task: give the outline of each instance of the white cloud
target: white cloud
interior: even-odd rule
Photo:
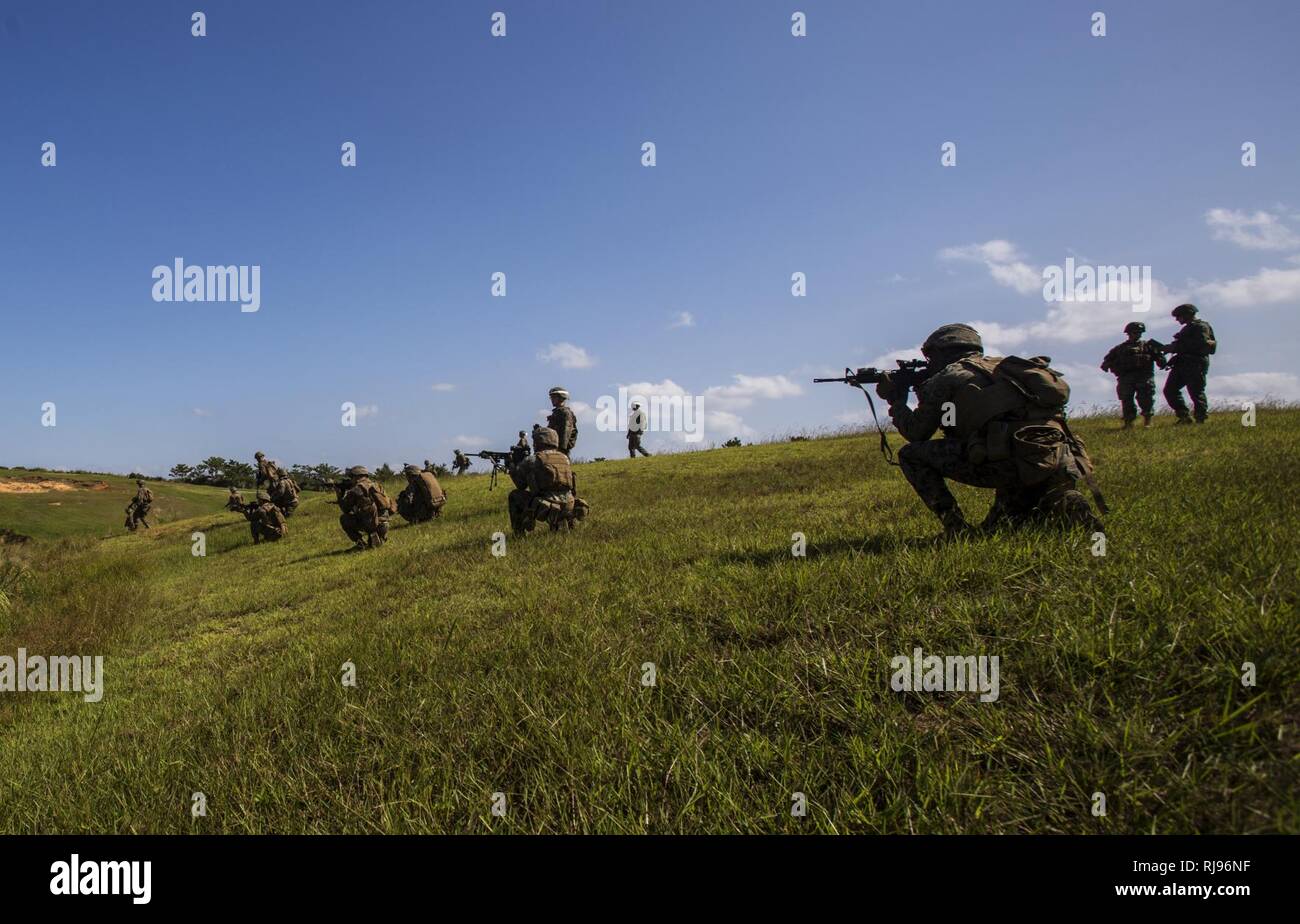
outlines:
[[[1173,326],[1166,313],[1175,305],[1185,300],[1157,279],[1150,279],[1150,311],[1135,311],[1139,293],[1131,281],[1108,278],[1097,283],[1098,289],[1093,300],[1047,302],[1047,315],[1039,320],[1015,324],[986,321],[969,322],[980,331],[989,353],[1013,350],[1027,343],[1046,341],[1077,343],[1121,335],[1124,324],[1135,319],[1141,320],[1152,330]],[[942,259],[984,263],[994,281],[1025,295],[1042,294],[1044,286],[1043,273],[1026,262],[1023,255],[1011,241],[998,240],[945,248],[938,254]]]
[[[675,315],[673,321],[669,324],[670,329],[681,328],[689,328],[695,326],[695,319],[691,312],[681,311]]]
[[[747,425],[739,415],[726,411],[712,411],[705,409],[705,431],[711,439],[719,442],[735,437],[745,437],[752,438],[757,436],[757,431]]]
[[[1010,241],[997,239],[978,244],[973,244],[943,248],[938,255],[942,260],[983,263],[995,281],[1026,295],[1041,291],[1043,286],[1042,274],[1024,261],[1023,256]]]
[[[558,362],[564,369],[582,369],[589,368],[594,365],[595,361],[584,348],[567,342],[549,344],[546,349],[538,352],[537,358],[544,362]]]
[[[458,435],[453,438],[453,442],[456,448],[469,449],[476,449],[484,447],[488,445],[490,441],[486,437],[471,435]]]
[[[756,400],[772,400],[804,394],[803,388],[783,375],[771,376],[754,376],[735,373],[732,384],[708,387],[701,393],[693,393],[671,379],[656,382],[642,381],[618,386],[627,389],[629,401],[636,398],[649,399],[658,396],[692,398],[699,396],[703,398],[704,428],[707,439],[720,441],[733,437],[753,438],[759,434],[736,412],[753,405]],[[663,435],[673,442],[683,442],[684,433],[672,432]]]
[[[431,390],[438,392],[449,392],[454,390],[456,386],[450,383],[436,383],[431,386]]]
[[[358,405],[356,408],[356,415],[358,419],[367,417],[376,416],[379,412],[379,408],[375,403],[368,405]]]
[[[803,388],[783,375],[771,376],[753,376],[742,374],[735,374],[731,385],[708,387],[703,394],[707,407],[711,405],[720,406],[724,409],[735,409],[749,407],[756,399],[775,399],[803,395]]]
[[[1205,218],[1215,240],[1225,240],[1243,248],[1255,250],[1290,250],[1300,248],[1300,236],[1285,225],[1277,215],[1261,210],[1249,214],[1244,211],[1221,208],[1212,208],[1206,212]]]
[[[206,409],[195,407],[192,411],[194,416],[202,418],[211,416],[211,412]]]
[[[1255,305],[1300,302],[1300,269],[1278,269],[1264,268],[1252,276],[1202,284],[1196,287],[1196,300],[1208,303],[1215,307],[1236,308],[1249,308]]]
[[[1212,401],[1239,404],[1246,401],[1259,402],[1269,398],[1292,402],[1300,401],[1300,377],[1290,373],[1274,372],[1249,372],[1217,376],[1210,376],[1207,383],[1207,392]]]

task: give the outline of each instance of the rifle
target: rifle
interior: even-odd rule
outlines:
[[[469,454],[492,463],[492,469],[489,490],[494,490],[498,472],[503,471],[510,472],[514,466],[512,454],[509,450],[503,452],[487,450]]]
[[[887,441],[885,432],[879,421],[871,394],[864,385],[888,382],[895,386],[896,401],[900,398],[906,400],[907,392],[921,385],[933,372],[926,359],[906,360],[899,359],[897,370],[882,370],[872,367],[860,368],[855,372],[846,367],[844,376],[835,378],[814,378],[813,383],[839,382],[859,388],[866,396],[879,436],[882,455],[889,464],[897,465]]]

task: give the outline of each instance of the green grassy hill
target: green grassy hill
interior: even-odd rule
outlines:
[[[1080,421],[1114,511],[1107,521],[1107,555],[1094,557],[1089,537],[1038,531],[936,544],[937,524],[864,435],[579,466],[580,486],[594,513],[577,532],[509,540],[505,557],[491,555],[492,533],[507,529],[504,489],[488,494],[486,476],[446,479],[451,499],[441,522],[394,528],[384,549],[351,555],[327,497],[307,494],[284,542],[253,547],[242,518],[212,510],[136,535],[30,543],[6,549],[0,654],[106,654],[104,700],[90,705],[74,694],[0,693],[0,830],[7,832],[1029,832],[1300,832],[1300,627],[1296,623],[1298,509],[1294,497],[1300,410],[1270,410],[1250,429],[1225,413],[1204,426],[1119,432],[1114,421]],[[968,693],[894,693],[889,659],[919,646],[930,654],[1000,656],[1001,698],[987,704]],[[968,517],[982,517],[989,494],[960,489]],[[207,817],[191,818],[193,792],[206,794]],[[793,793],[807,794],[807,817],[791,817]],[[807,557],[790,555],[794,532],[806,534]],[[206,534],[207,556],[191,555],[193,532]],[[344,662],[355,664],[357,686],[340,684]],[[1254,688],[1239,682],[1246,661],[1258,671]],[[506,816],[491,815],[494,792],[505,793]],[[1095,792],[1106,794],[1106,816],[1093,816]],[[655,664],[657,684],[641,685],[645,663]]]
[[[117,475],[73,474],[35,470],[0,468],[0,528],[33,538],[45,540],[73,536],[105,537],[124,533],[124,510],[137,491],[134,480]],[[147,481],[156,501],[149,516],[151,524],[163,523],[202,515],[222,506],[227,496],[227,489],[165,482]]]

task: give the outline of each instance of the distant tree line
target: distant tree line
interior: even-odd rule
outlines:
[[[213,456],[195,465],[179,463],[170,468],[169,476],[172,480],[190,484],[226,487],[250,488],[256,485],[256,466],[245,462]],[[295,464],[287,471],[302,490],[329,490],[328,482],[338,482],[344,479],[343,469],[328,463],[322,463],[315,465]],[[391,480],[398,477],[399,472],[386,462],[373,471],[376,478],[384,480]],[[446,477],[449,473],[448,467],[435,464],[435,474],[439,477]]]
[[[179,463],[171,468],[169,475],[172,480],[192,484],[227,487],[252,488],[256,483],[256,466],[246,462],[213,456],[195,465]],[[313,465],[294,464],[289,470],[289,474],[302,490],[327,490],[327,481],[343,479],[342,469],[328,463]]]

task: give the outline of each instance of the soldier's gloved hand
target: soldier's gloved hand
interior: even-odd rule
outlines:
[[[877,395],[890,404],[894,403],[901,398],[905,396],[905,391],[900,396],[897,384],[888,373],[883,373],[880,381],[876,385],[876,391]]]

